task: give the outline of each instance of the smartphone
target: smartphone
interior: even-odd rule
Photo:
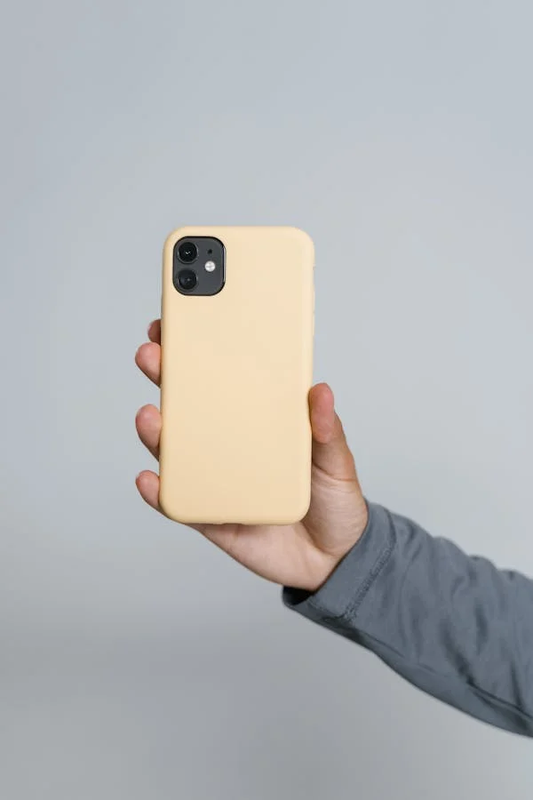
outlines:
[[[169,518],[186,523],[291,524],[304,517],[310,502],[311,464],[311,434],[308,399],[311,384],[314,319],[314,247],[310,236],[294,227],[182,227],[170,234],[164,244],[162,303],[162,351],[160,475],[160,507]]]

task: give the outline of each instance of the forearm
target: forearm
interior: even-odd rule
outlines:
[[[486,559],[468,557],[450,541],[431,537],[415,523],[369,503],[369,522],[363,537],[344,559],[323,587],[312,596],[290,589],[283,590],[285,603],[309,618],[368,648],[408,680],[426,692],[486,722],[525,735],[533,736],[533,582],[518,573],[498,570]]]

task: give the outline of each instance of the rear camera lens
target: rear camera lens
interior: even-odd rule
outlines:
[[[196,273],[190,269],[182,269],[178,274],[178,282],[181,289],[188,292],[193,290],[197,286],[198,280]]]
[[[185,241],[179,246],[178,251],[178,256],[181,262],[186,263],[190,263],[194,262],[197,257],[198,253],[198,249],[194,243],[189,241]]]

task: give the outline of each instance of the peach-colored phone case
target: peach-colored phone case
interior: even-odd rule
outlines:
[[[160,504],[166,515],[180,522],[207,523],[286,524],[302,519],[310,503],[311,435],[307,397],[312,378],[312,352],[314,317],[314,245],[306,233],[291,227],[183,227],[171,233],[164,245],[162,308],[162,375],[161,398],[162,426],[160,464]],[[211,236],[219,239],[225,247],[225,286],[217,295],[204,297],[181,295],[173,285],[173,247],[179,239],[189,236]]]

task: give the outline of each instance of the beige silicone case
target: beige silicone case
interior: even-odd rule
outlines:
[[[307,397],[312,378],[312,351],[314,316],[313,268],[315,251],[309,235],[292,227],[183,227],[171,233],[164,245],[162,308],[162,376],[161,399],[162,425],[160,464],[160,503],[165,515],[180,522],[207,523],[286,524],[302,519],[310,503],[311,437]],[[212,236],[221,240],[225,248],[225,286],[219,294],[206,297],[180,295],[173,285],[173,247],[184,236]]]

